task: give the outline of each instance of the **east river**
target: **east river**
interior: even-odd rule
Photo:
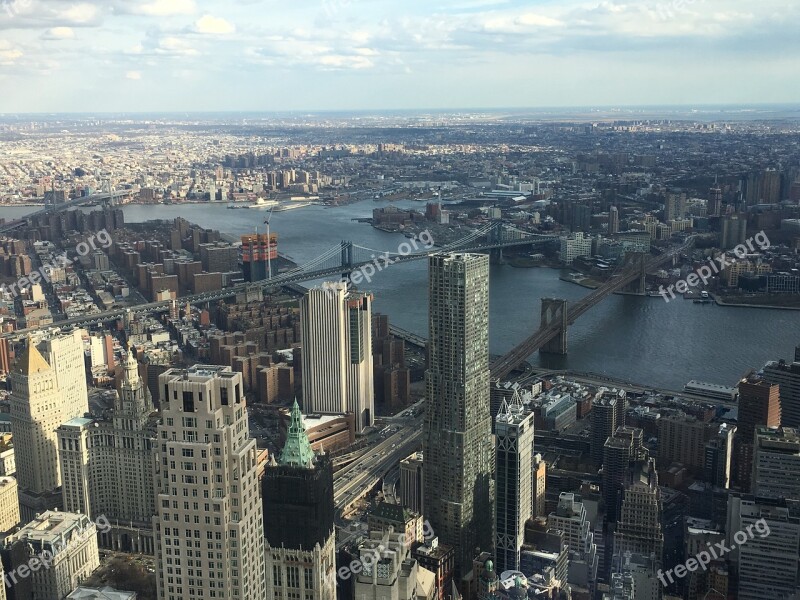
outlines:
[[[668,303],[660,298],[612,295],[586,314],[569,329],[569,354],[565,357],[532,357],[533,363],[545,367],[599,373],[656,387],[679,390],[690,379],[733,385],[749,368],[760,368],[767,360],[793,358],[795,345],[800,344],[800,312],[769,309],[721,307],[676,300]],[[271,231],[279,235],[279,251],[302,265],[344,240],[379,251],[395,251],[407,239],[401,234],[383,232],[352,219],[371,216],[372,208],[385,204],[366,201],[342,207],[311,206],[272,214]],[[501,355],[539,327],[540,297],[558,297],[576,301],[590,290],[559,280],[559,270],[547,268],[516,268],[506,265],[492,265],[490,285],[490,352]],[[424,260],[390,266],[359,288],[375,293],[374,310],[388,314],[392,323],[421,335],[427,335],[427,264]],[[257,225],[263,233],[265,212],[258,210],[230,210],[224,205],[129,205],[124,207],[126,223],[157,219],[170,219],[180,216],[199,225],[236,236],[253,231]],[[0,216],[12,220],[35,208],[0,208]],[[397,206],[423,208],[423,204],[401,201]]]

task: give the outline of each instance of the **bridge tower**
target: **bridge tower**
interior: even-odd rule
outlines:
[[[487,235],[488,241],[491,245],[503,242],[503,236],[504,230],[502,221],[497,221]],[[503,247],[498,248],[492,248],[490,251],[490,263],[499,265],[504,264]]]
[[[630,293],[642,295],[646,294],[646,268],[648,255],[645,253],[637,252],[635,253],[631,253],[626,256],[626,260],[630,268],[637,268],[639,271],[639,275],[637,279],[632,282],[629,286],[626,286],[626,291]]]
[[[341,246],[341,255],[342,277],[343,280],[349,281],[353,270],[354,258],[354,252],[353,243],[342,239]]]
[[[544,345],[540,350],[542,352],[561,355],[567,355],[568,301],[564,299],[550,298],[541,298],[541,326],[544,327],[556,323],[560,326],[558,335]]]

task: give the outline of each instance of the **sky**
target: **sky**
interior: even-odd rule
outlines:
[[[795,0],[633,0],[626,1],[405,0],[0,0],[0,112],[298,111],[723,104],[800,103],[800,3]]]

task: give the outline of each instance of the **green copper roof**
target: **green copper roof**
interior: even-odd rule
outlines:
[[[306,434],[302,418],[302,414],[296,399],[292,408],[286,441],[278,461],[280,465],[286,465],[311,468],[314,456],[309,440]]]

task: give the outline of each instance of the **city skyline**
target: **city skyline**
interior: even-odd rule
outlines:
[[[440,1],[433,7],[418,0],[402,3],[322,0],[293,7],[270,1],[233,2],[219,5],[206,0],[144,0],[110,3],[89,0],[65,5],[54,0],[3,0],[0,4],[0,80],[17,91],[0,102],[2,112],[169,111],[443,109],[518,106],[652,105],[785,103],[795,101],[800,90],[792,73],[792,33],[800,22],[800,9],[771,0],[754,7],[741,1],[681,0],[627,4],[616,2],[533,4],[514,0]],[[714,63],[714,75],[694,58],[699,55]],[[753,81],[759,85],[722,85],[721,81]],[[231,88],[241,88],[245,93],[230,94]]]

